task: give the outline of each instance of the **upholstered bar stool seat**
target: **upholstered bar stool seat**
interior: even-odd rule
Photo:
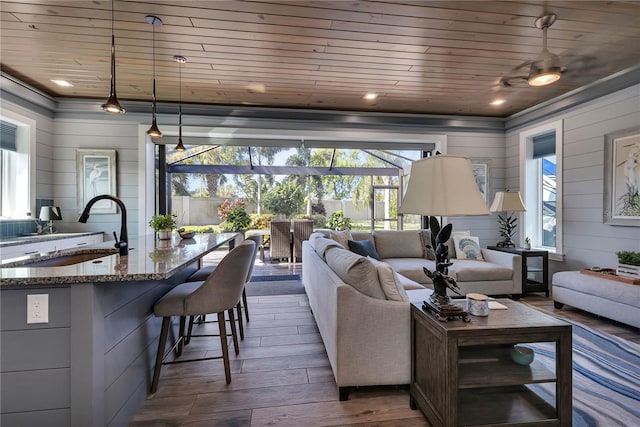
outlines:
[[[223,359],[227,384],[231,382],[225,315],[225,310],[229,314],[236,353],[238,353],[238,346],[235,334],[235,322],[233,309],[239,304],[246,280],[247,274],[255,256],[255,243],[251,240],[245,240],[242,244],[238,245],[221,260],[216,269],[202,282],[188,282],[177,285],[154,304],[154,315],[163,319],[151,389],[151,393],[156,393],[162,364],[217,359]],[[177,347],[180,355],[184,334],[184,326],[186,317],[210,314],[218,314],[219,333],[222,349],[222,356],[183,360],[177,360],[173,362],[162,362],[167,354]],[[166,354],[165,349],[172,316],[178,316],[180,321],[178,340]]]

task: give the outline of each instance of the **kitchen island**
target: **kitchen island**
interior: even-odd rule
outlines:
[[[153,304],[163,295],[194,272],[203,256],[235,238],[237,233],[197,234],[194,239],[181,239],[176,234],[171,240],[161,241],[150,235],[129,239],[129,256],[120,257],[110,241],[69,251],[36,254],[3,261],[0,271],[0,354],[1,363],[0,392],[1,406],[0,425],[59,426],[126,426],[147,396],[161,322],[152,315]],[[27,295],[47,295],[47,323],[27,323]],[[98,252],[97,258],[68,265],[58,265],[58,260],[80,253],[87,254]],[[45,315],[40,311],[38,319]]]

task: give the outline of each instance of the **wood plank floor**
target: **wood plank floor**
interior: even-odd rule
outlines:
[[[428,426],[420,412],[410,410],[408,392],[394,387],[368,387],[354,390],[347,402],[340,402],[329,363],[305,295],[249,297],[250,320],[245,330],[245,338],[240,344],[240,354],[231,356],[232,384],[226,385],[222,362],[217,360],[164,366],[157,393],[148,397],[136,415],[130,426],[302,426],[306,427],[323,426]],[[612,334],[640,343],[640,335],[638,329],[601,318],[576,309],[555,310],[551,299],[539,294],[530,294],[522,301],[537,307],[566,317]],[[182,357],[216,355],[220,350],[219,338],[215,337],[194,338]],[[301,274],[301,264],[271,264],[268,260],[264,263],[256,261],[253,275],[272,275]],[[196,333],[216,333],[217,325],[213,323],[197,327]],[[215,263],[225,252],[219,252],[208,257],[205,263]]]

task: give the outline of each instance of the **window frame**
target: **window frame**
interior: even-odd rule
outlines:
[[[528,208],[521,216],[520,241],[523,241],[525,236],[530,237],[532,248],[548,250],[550,259],[561,261],[564,259],[563,232],[563,209],[562,204],[563,198],[562,179],[563,169],[563,120],[559,120],[545,123],[523,131],[519,133],[520,171],[520,190],[525,206],[540,206],[542,201],[542,172],[539,167],[540,161],[533,158],[533,138],[554,131],[555,133],[556,179],[556,247],[550,247],[542,246],[542,234],[540,226],[542,213],[537,209]]]
[[[27,164],[28,175],[27,184],[27,202],[26,210],[23,214],[19,214],[19,208],[15,208],[11,215],[1,216],[6,213],[0,210],[0,220],[25,220],[37,218],[37,213],[33,213],[36,207],[36,120],[27,117],[5,108],[0,108],[0,118],[4,121],[17,125],[16,134],[16,143],[19,153],[26,154],[27,158],[23,162]],[[14,191],[18,191],[17,186],[11,187],[11,183],[8,183],[9,189],[13,188]],[[3,178],[2,183],[3,187],[1,191],[5,190],[4,186],[5,181]]]

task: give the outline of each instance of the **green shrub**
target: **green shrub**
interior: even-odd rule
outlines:
[[[243,207],[239,207],[235,208],[232,208],[228,213],[226,218],[220,225],[224,231],[229,231],[233,232],[242,231],[246,231],[251,226],[252,220],[250,216]]]
[[[351,225],[351,220],[349,217],[345,217],[342,211],[339,210],[332,213],[327,223],[327,227],[333,230],[344,230],[351,229],[352,223]]]
[[[256,229],[268,229],[270,225],[270,222],[272,218],[272,216],[267,214],[251,214],[250,216],[252,220],[251,228]]]
[[[640,266],[640,252],[626,251],[615,252],[618,258],[618,262],[622,264],[632,265],[636,266]]]

